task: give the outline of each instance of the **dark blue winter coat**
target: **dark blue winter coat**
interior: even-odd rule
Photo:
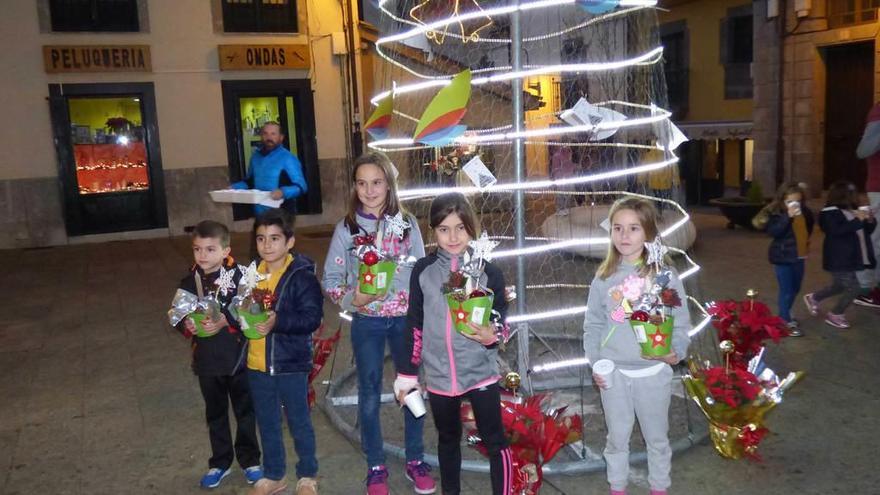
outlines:
[[[277,298],[273,308],[276,314],[275,326],[266,338],[266,368],[271,375],[299,372],[309,372],[312,368],[312,333],[319,329],[323,318],[323,294],[315,272],[315,262],[301,254],[294,254],[294,259],[280,279],[274,293]]]
[[[840,209],[830,205],[822,210],[819,217],[820,228],[824,231],[825,235],[823,246],[823,269],[830,272],[851,272],[876,267],[876,262],[872,244],[870,237],[876,226],[876,221],[864,222],[856,218],[848,219]],[[865,242],[869,263],[864,265],[861,250],[860,241],[857,233],[858,229],[864,229]]]
[[[797,244],[793,226],[792,218],[788,216],[787,212],[783,211],[778,213],[772,213],[769,217],[766,228],[767,233],[773,237],[768,250],[768,257],[771,264],[788,264],[795,263],[798,259]],[[812,234],[815,223],[813,213],[807,207],[802,207],[802,214],[805,219],[808,237]]]

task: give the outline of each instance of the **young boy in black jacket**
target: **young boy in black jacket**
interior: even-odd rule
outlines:
[[[196,326],[190,318],[185,318],[177,327],[185,336],[192,338],[192,368],[198,378],[206,409],[206,416],[212,452],[208,471],[201,480],[200,487],[208,489],[217,487],[231,471],[232,460],[236,457],[250,485],[263,477],[260,465],[260,451],[256,435],[255,417],[247,377],[244,372],[245,340],[239,331],[234,318],[228,311],[228,306],[235,293],[241,274],[230,254],[229,233],[227,226],[207,219],[196,225],[192,234],[194,264],[189,274],[181,280],[180,287],[202,299],[214,293],[221,309],[217,321],[212,320],[210,315],[200,322],[203,336],[198,336]],[[228,414],[230,400],[237,423],[236,439],[233,446]],[[233,271],[233,277],[226,282],[227,287],[216,287],[222,271]]]
[[[257,482],[248,495],[273,495],[286,491],[286,458],[282,432],[281,408],[283,404],[297,457],[295,495],[317,495],[316,477],[318,469],[315,435],[311,421],[308,403],[308,375],[312,368],[312,335],[320,326],[323,316],[323,293],[315,273],[315,263],[303,255],[291,252],[295,242],[292,218],[282,209],[273,209],[259,216],[254,223],[254,237],[261,260],[258,270],[265,278],[257,283],[257,288],[270,291],[274,297],[269,317],[264,323],[254,325],[256,332],[265,337],[249,341],[247,361],[248,373],[263,448],[264,478]]]

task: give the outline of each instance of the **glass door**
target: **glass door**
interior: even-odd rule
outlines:
[[[315,214],[321,212],[321,191],[316,149],[314,114],[312,95],[308,80],[276,80],[242,81],[222,81],[229,161],[230,182],[235,182],[246,177],[251,158],[261,145],[260,130],[266,122],[275,122],[279,124],[285,137],[283,146],[298,158],[302,166],[308,189],[307,193],[296,200],[285,203],[284,208],[297,214]],[[252,216],[254,210],[248,205],[233,205],[234,219],[239,220]],[[280,186],[286,185],[286,175],[282,174]]]
[[[65,200],[65,214],[69,236],[167,227],[164,192],[158,148],[158,137],[151,84],[87,85],[64,85],[63,89],[57,85],[50,86],[53,124]]]
[[[296,116],[294,100],[292,96],[276,96],[258,97],[239,97],[239,109],[241,117],[241,139],[244,156],[244,163],[250,163],[251,154],[261,146],[260,132],[263,125],[268,122],[276,122],[280,124],[285,135],[284,146],[293,154],[299,156],[296,135]]]

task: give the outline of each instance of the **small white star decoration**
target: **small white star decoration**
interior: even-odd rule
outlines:
[[[663,244],[659,235],[657,235],[652,242],[646,242],[645,247],[648,253],[647,260],[647,264],[653,264],[659,267],[660,265],[664,264],[664,258],[668,251],[668,248]]]
[[[483,232],[479,238],[480,239],[469,241],[469,245],[473,250],[473,259],[487,261],[491,261],[492,257],[492,252],[499,244],[499,242],[490,240],[486,232]]]
[[[247,267],[240,265],[238,266],[242,273],[240,284],[244,286],[247,291],[252,291],[260,281],[266,279],[266,276],[258,272],[256,261],[252,261]]]
[[[220,269],[219,275],[215,283],[218,292],[224,296],[228,295],[229,291],[233,290],[237,287],[233,279],[234,279],[235,270],[233,269],[227,270],[222,267]]]
[[[404,219],[402,214],[399,211],[395,216],[385,215],[385,229],[387,233],[400,239],[404,237],[406,230],[411,227],[408,221]]]

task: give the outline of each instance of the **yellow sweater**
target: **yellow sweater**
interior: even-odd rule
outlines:
[[[266,338],[260,339],[253,339],[249,341],[247,364],[248,368],[253,370],[267,372],[266,353]],[[258,271],[263,274],[268,274],[267,278],[258,282],[257,288],[266,289],[274,293],[281,276],[285,273],[289,266],[293,261],[293,256],[288,254],[284,264],[280,269],[274,272],[269,272],[265,262],[261,262],[258,267]]]

